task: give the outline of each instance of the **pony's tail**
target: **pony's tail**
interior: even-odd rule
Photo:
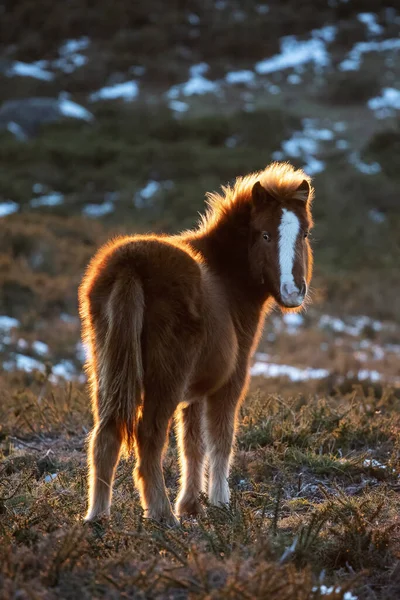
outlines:
[[[144,295],[141,283],[130,274],[129,277],[119,279],[115,282],[107,304],[107,329],[102,348],[100,352],[98,368],[99,398],[99,414],[100,422],[112,420],[117,425],[126,450],[130,451],[133,447],[137,412],[141,404],[143,388],[143,366],[141,340],[144,316]]]

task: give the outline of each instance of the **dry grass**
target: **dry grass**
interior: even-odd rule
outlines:
[[[78,386],[52,387],[44,377],[11,375],[1,380],[0,429],[1,456],[0,477],[0,598],[218,598],[287,599],[346,598],[345,592],[350,589],[361,598],[394,598],[400,591],[396,564],[399,546],[398,497],[400,460],[398,440],[400,398],[388,389],[380,396],[357,389],[346,395],[302,395],[282,397],[254,391],[243,406],[236,453],[231,479],[233,498],[229,508],[209,507],[204,497],[205,515],[197,520],[183,520],[179,529],[170,530],[144,519],[132,481],[132,460],[122,461],[117,472],[111,521],[85,527],[81,522],[86,500],[85,440],[91,422],[85,390]],[[165,462],[165,476],[172,498],[176,493],[177,479],[175,442],[172,434]]]

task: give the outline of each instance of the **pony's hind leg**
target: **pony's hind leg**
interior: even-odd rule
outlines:
[[[134,474],[135,483],[140,493],[142,505],[145,511],[145,516],[163,522],[168,525],[174,526],[179,524],[174,515],[167,495],[162,468],[163,451],[166,444],[170,422],[178,402],[173,401],[169,396],[153,386],[148,386],[145,390],[142,412],[138,419],[136,431],[136,458],[137,462]]]
[[[199,495],[203,488],[204,473],[205,443],[202,428],[202,424],[204,409],[204,400],[202,399],[178,411],[176,427],[180,455],[181,469],[181,489],[176,504],[176,511],[178,515],[194,515],[202,512],[202,508],[199,500]]]
[[[101,516],[109,516],[112,493],[112,486],[116,467],[119,459],[122,442],[122,433],[115,421],[110,420],[105,422],[100,422],[96,425],[91,434],[89,446],[89,505],[87,514],[85,518],[86,521],[91,521]]]

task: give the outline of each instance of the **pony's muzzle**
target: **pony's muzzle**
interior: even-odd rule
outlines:
[[[282,303],[287,307],[292,307],[292,308],[300,306],[303,302],[307,291],[307,285],[304,279],[300,287],[300,288],[291,282],[283,282],[280,287],[280,292]]]

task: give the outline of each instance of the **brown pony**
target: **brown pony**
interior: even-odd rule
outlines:
[[[176,515],[191,515],[200,512],[199,494],[203,490],[205,456],[209,462],[208,490],[210,502],[216,505],[229,503],[228,476],[239,403],[246,393],[250,359],[259,339],[265,313],[274,301],[283,309],[300,307],[305,299],[312,272],[312,255],[307,236],[312,224],[310,206],[313,194],[309,179],[302,170],[296,170],[288,164],[274,163],[262,171],[237,179],[233,187],[223,187],[223,194],[208,195],[209,208],[198,228],[176,236],[142,235],[117,238],[100,249],[90,264],[81,286],[79,296],[84,341],[90,352],[87,369],[90,382],[95,425],[90,437],[89,456],[89,505],[86,520],[109,514],[114,474],[123,445],[128,451],[135,449],[137,462],[134,475],[146,516],[172,524],[177,522],[167,496],[162,469],[162,460],[170,422],[175,414],[181,466],[181,488],[176,504]]]

